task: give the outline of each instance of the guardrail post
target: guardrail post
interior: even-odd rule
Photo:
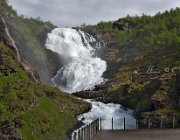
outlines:
[[[74,132],[73,140],[77,140],[77,132]]]
[[[93,136],[96,134],[95,129],[95,123],[93,123]]]
[[[136,129],[138,129],[138,121],[136,117]]]
[[[90,140],[90,125],[88,125],[88,140]]]
[[[92,122],[91,125],[91,139],[93,139],[94,132],[93,131],[93,123],[95,122]]]
[[[78,140],[81,140],[81,129],[79,129],[78,134]]]
[[[81,133],[79,128],[78,133],[78,140],[80,140],[81,135],[80,137],[80,135]]]
[[[96,133],[96,121],[95,123],[94,121],[93,126],[94,136]]]
[[[124,132],[126,129],[126,125],[125,116],[124,119]]]
[[[84,140],[84,127],[82,127],[82,140]]]
[[[88,140],[88,124],[86,127],[86,140]]]
[[[69,139],[72,140],[73,140],[73,137],[74,133],[71,133],[71,135]]]
[[[92,138],[92,126],[91,128],[92,124],[91,122],[89,126],[90,135],[89,140],[93,139]]]
[[[95,129],[96,131],[95,127],[96,125],[94,121],[93,126],[93,138],[96,133],[96,132]]]
[[[98,117],[98,133],[100,130],[100,119]]]
[[[82,140],[86,140],[84,138],[84,127],[82,127]]]
[[[112,118],[112,131],[113,129],[113,116]]]
[[[87,126],[85,126],[84,129],[84,140],[87,140]]]
[[[81,128],[80,131],[80,140],[83,140],[83,128]]]
[[[96,120],[95,125],[96,129],[96,133],[97,133],[99,128],[98,125],[98,120]]]
[[[95,121],[94,124],[95,134],[97,133],[97,129],[98,125],[97,127],[97,121]]]
[[[149,118],[148,120],[148,129],[152,128],[151,127],[151,123]]]
[[[160,127],[162,130],[163,126],[163,119],[161,115],[161,122]]]
[[[91,140],[91,122],[89,125],[89,140]]]
[[[173,113],[173,130],[175,127],[175,115]]]

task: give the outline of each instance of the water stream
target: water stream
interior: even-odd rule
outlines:
[[[52,80],[55,86],[68,93],[72,93],[84,90],[93,89],[95,85],[101,84],[105,80],[102,76],[105,71],[107,67],[106,62],[97,56],[96,55],[96,49],[101,47],[99,43],[95,43],[96,39],[92,36],[82,31],[68,28],[57,28],[52,31],[48,36],[45,47],[59,54],[64,59],[65,65],[60,69],[59,69],[57,73]],[[87,124],[98,118],[103,118],[103,122],[102,126],[105,130],[111,128],[111,118],[113,117],[118,122],[115,122],[115,128],[119,128],[124,127],[120,120],[125,117],[130,120],[134,119],[132,115],[133,112],[130,110],[125,110],[121,105],[115,104],[106,104],[89,100],[85,100],[92,104],[92,108],[90,112],[81,115],[77,118]],[[89,44],[98,44],[93,46]],[[131,126],[131,123],[128,125]]]
[[[18,47],[17,47],[15,42],[9,31],[6,21],[2,15],[1,17],[2,21],[5,27],[5,32],[11,44],[11,45],[14,49],[15,50],[18,62],[21,64],[26,72],[31,74],[31,76],[36,83],[38,83],[38,80],[34,74],[34,70],[33,72],[31,65],[20,57],[20,53],[19,52]]]

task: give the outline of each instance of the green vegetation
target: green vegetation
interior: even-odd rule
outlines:
[[[22,43],[26,45],[26,47],[28,47],[32,49],[34,54],[41,57],[41,58],[45,59],[46,52],[43,48],[42,46],[43,46],[45,41],[44,36],[46,37],[44,34],[44,32],[48,32],[54,28],[54,26],[49,22],[42,22],[41,19],[37,18],[37,19],[30,18],[26,18],[23,16],[18,16],[15,18],[9,18],[8,22],[13,31],[13,36],[18,40],[24,40],[20,42],[17,42],[19,46],[21,46],[20,43]]]
[[[30,76],[24,70],[17,60],[14,50],[10,47],[9,41],[6,37],[4,31],[4,26],[0,18],[0,136],[5,135],[10,139],[15,139],[21,137],[25,140],[55,140],[64,139],[65,137],[77,124],[76,116],[90,109],[90,105],[81,100],[76,99],[74,96],[64,93],[58,89],[41,83],[36,83],[32,81]],[[30,56],[29,58],[33,63],[40,59],[47,61],[47,52],[43,46],[45,42],[47,32],[48,32],[55,27],[49,22],[44,22],[39,18],[35,19],[31,18],[26,18],[22,15],[23,16],[18,16],[15,11],[11,7],[7,5],[6,0],[0,0],[0,14],[5,18],[6,22],[11,34],[15,40],[15,42],[19,48],[21,54],[25,55]]]
[[[160,114],[165,116],[173,112],[179,115],[180,109],[179,102],[180,98],[179,94],[179,83],[177,79],[177,69],[179,69],[180,61],[180,9],[177,8],[163,13],[158,13],[154,16],[149,16],[145,15],[132,17],[128,16],[112,22],[101,22],[96,25],[84,25],[80,28],[86,31],[93,35],[96,35],[97,39],[108,43],[103,59],[107,61],[108,66],[107,73],[104,75],[112,81],[105,89],[101,88],[105,94],[104,98],[112,99],[111,101],[133,109],[142,115],[153,115],[157,116]],[[12,126],[14,129],[18,129],[25,140],[37,140],[44,139],[50,140],[63,139],[67,132],[74,127],[76,123],[74,119],[77,115],[89,109],[89,104],[83,102],[70,95],[65,94],[57,89],[44,84],[38,84],[33,82],[17,61],[14,52],[9,48],[8,41],[4,35],[2,25],[0,29],[0,118],[0,133]],[[0,0],[0,14],[4,16],[8,25],[10,32],[19,48],[20,52],[33,67],[37,67],[38,72],[45,71],[47,67],[51,68],[58,64],[50,57],[50,52],[43,48],[47,33],[55,27],[49,22],[44,22],[39,18],[35,19],[22,16],[18,16],[16,12],[11,7],[7,5],[6,0]],[[147,72],[152,67],[154,74]],[[163,70],[168,67],[170,69],[168,73]],[[13,121],[11,125],[6,122],[10,120]],[[48,73],[44,72],[40,77]]]
[[[36,84],[30,80],[28,76],[17,62],[16,58],[10,49],[4,44],[0,43],[1,57],[3,62],[0,66],[0,102],[1,100],[0,107],[0,120],[14,120],[19,119],[21,134],[25,140],[30,140],[47,139],[49,140],[62,139],[65,135],[75,124],[74,118],[80,113],[89,109],[89,104],[77,99],[71,95],[63,93],[57,89],[43,84]],[[1,128],[1,122],[0,125]]]
[[[107,48],[103,58],[107,61],[108,67],[106,72],[106,76],[112,81],[103,89],[106,93],[107,100],[111,99],[111,101],[133,109],[137,112],[139,116],[156,116],[160,121],[160,116],[174,113],[177,114],[180,112],[179,105],[180,96],[179,95],[179,82],[176,81],[178,73],[176,69],[180,67],[180,56],[179,58],[180,50],[180,7],[175,9],[171,9],[162,13],[158,13],[153,16],[144,15],[131,17],[129,16],[122,18],[116,21],[106,22],[101,22],[96,25],[84,25],[80,28],[96,36],[98,40],[107,42]],[[169,71],[164,72],[167,67]],[[152,68],[151,72],[148,70]]]
[[[138,57],[142,54],[152,61],[156,59],[157,67],[163,67],[168,64],[175,65],[179,65],[179,60],[177,60],[180,52],[180,26],[179,28],[180,22],[180,8],[175,8],[177,9],[172,9],[163,13],[158,13],[154,16],[143,15],[140,17],[137,16],[133,17],[128,16],[120,19],[114,22],[101,22],[96,25],[91,25],[83,26],[82,29],[87,31],[93,34],[94,33],[96,34],[98,39],[102,39],[109,40],[112,44],[113,52],[110,50],[107,56],[111,56],[115,49],[119,54],[114,55],[113,60],[116,55],[116,60],[122,60],[122,50],[124,49],[126,50],[131,49],[130,53],[132,53]],[[158,60],[156,54],[154,58],[152,55],[156,53],[160,54],[158,55]],[[112,61],[112,60],[107,57],[107,61]],[[161,63],[163,59],[163,64]],[[147,61],[149,60],[144,60]]]
[[[114,91],[118,88],[121,83],[125,83],[129,84],[129,81],[131,81],[132,72],[135,70],[145,73],[150,65],[157,69],[163,69],[167,67],[178,67],[180,63],[180,57],[179,59],[180,49],[180,8],[175,8],[177,9],[172,9],[163,13],[158,13],[154,16],[148,16],[143,14],[141,17],[137,16],[133,17],[128,16],[112,22],[101,22],[96,25],[82,25],[81,29],[96,35],[98,40],[106,40],[109,44],[104,58],[108,63],[108,65],[113,66],[114,70],[113,77],[115,81],[114,85],[107,91]],[[145,83],[134,83],[139,89]]]
[[[6,13],[10,15],[10,14],[14,16],[17,16],[17,12],[14,10],[13,10],[12,6],[7,5],[7,0],[1,0],[0,3],[1,12],[5,11],[6,11]],[[1,13],[1,14],[2,14],[3,13]]]
[[[33,70],[36,72],[40,80],[41,81],[48,84],[52,84],[51,82],[51,78],[56,74],[57,70],[61,67],[62,61],[59,60],[59,56],[55,53],[45,48],[45,43],[47,38],[47,34],[53,29],[57,26],[53,25],[50,21],[46,22],[41,19],[38,17],[34,19],[35,18],[28,18],[22,15],[21,16],[17,15],[15,11],[13,10],[11,6],[7,5],[6,0],[2,0],[0,4],[0,13],[4,18],[6,22],[10,34],[14,40],[16,45],[22,58],[28,62]],[[5,37],[3,33],[1,31],[0,37],[1,39]],[[3,28],[3,24],[2,22],[2,26]]]

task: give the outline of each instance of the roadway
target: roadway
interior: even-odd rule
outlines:
[[[180,129],[154,129],[152,130],[133,130],[123,131],[113,130],[115,131],[109,130],[104,130],[100,131],[96,134],[94,139],[92,140],[180,140]]]

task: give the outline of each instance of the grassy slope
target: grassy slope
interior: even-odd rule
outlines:
[[[17,61],[16,58],[15,53],[11,50],[7,44],[2,42],[7,42],[9,41],[5,38],[2,25],[0,25],[0,134],[8,134],[5,132],[7,129],[9,133],[10,127],[18,130],[23,139],[28,140],[41,140],[39,139],[48,140],[56,140],[63,139],[65,135],[69,131],[73,128],[76,123],[75,117],[79,114],[89,109],[89,104],[77,99],[69,94],[64,93],[57,89],[41,83],[37,84],[32,81]],[[41,47],[41,43],[37,36],[38,36],[41,31],[46,30],[46,24],[47,26],[51,23],[45,23],[45,24],[38,20],[32,19],[23,19],[23,17],[18,17],[15,12],[11,7],[6,4],[5,0],[1,0],[0,3],[1,14],[9,17],[8,21],[10,25],[14,27],[19,34],[17,34],[19,39],[26,41],[27,45],[32,47],[32,49],[36,55],[41,57],[45,57],[44,52]],[[7,137],[11,138],[11,134]],[[9,124],[6,122],[12,122]]]
[[[53,140],[58,139],[63,139],[66,132],[72,128],[75,123],[73,118],[80,113],[84,111],[88,110],[88,104],[80,100],[78,100],[74,97],[70,95],[64,93],[55,88],[42,84],[36,84],[30,80],[27,74],[22,69],[18,63],[17,64],[16,58],[10,49],[4,44],[0,43],[1,57],[3,62],[0,66],[0,101],[1,99],[0,106],[0,121],[10,119],[12,120],[19,119],[21,124],[19,128],[21,132],[24,139],[27,140],[44,139]]]
[[[8,6],[4,0],[0,1],[0,9],[2,9],[1,12],[4,16],[8,25],[8,30],[9,28],[10,33],[19,49],[19,51],[22,57],[23,58],[29,63],[30,63],[35,71],[38,72],[39,77],[42,82],[50,84],[51,83],[51,79],[56,73],[60,68],[61,66],[62,61],[59,60],[59,58],[58,54],[52,52],[52,51],[45,49],[45,42],[47,37],[47,33],[49,33],[55,27],[52,23],[43,21],[39,18],[33,19],[35,18],[29,18],[25,17],[22,15],[20,16],[15,13],[17,12],[13,10],[12,7]]]
[[[14,10],[13,9],[11,6],[7,5],[6,0],[1,0],[0,5],[1,11],[2,9],[1,14],[5,15],[7,18],[8,23],[12,29],[13,30],[11,30],[15,38],[19,38],[22,40],[23,40],[21,43],[23,43],[32,49],[35,54],[38,55],[43,58],[46,52],[45,51],[42,46],[42,44],[46,38],[40,38],[42,33],[43,34],[46,30],[48,32],[52,30],[55,26],[52,23],[43,21],[39,18],[33,19],[35,18],[25,18],[22,14],[21,16],[17,15],[16,11]],[[21,46],[22,45],[18,46],[21,47]]]
[[[36,56],[38,56],[43,59],[46,59],[46,50],[44,49],[44,45],[46,38],[46,34],[56,27],[52,23],[43,21],[39,18],[34,19],[32,18],[26,18],[23,16],[18,16],[10,17],[9,15],[8,22],[8,23],[11,29],[12,34],[17,41],[17,43],[21,49],[22,45],[19,43],[21,43],[27,47],[31,48],[33,52]],[[19,42],[18,39],[24,40]]]

